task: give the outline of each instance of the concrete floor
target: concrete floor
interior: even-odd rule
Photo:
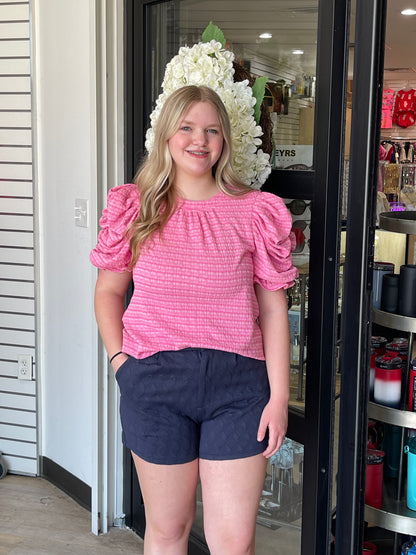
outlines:
[[[91,517],[89,512],[81,507],[70,497],[44,479],[10,475],[0,480],[0,555],[42,555],[46,554],[59,555],[112,555],[120,554],[143,555],[143,541],[129,529],[111,528],[108,534],[96,536],[91,533]]]
[[[143,540],[129,529],[111,528],[109,533],[96,536],[91,533],[91,517],[90,513],[62,491],[45,479],[13,475],[8,475],[0,481],[0,555],[43,555],[47,554],[58,555],[143,555]],[[296,554],[300,553],[300,530],[283,527],[276,530],[257,525],[256,544],[256,553],[287,553]],[[199,520],[202,527],[202,514],[199,514]]]

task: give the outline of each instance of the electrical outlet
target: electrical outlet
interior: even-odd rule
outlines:
[[[25,380],[32,380],[32,355],[19,355],[18,358],[18,379]]]

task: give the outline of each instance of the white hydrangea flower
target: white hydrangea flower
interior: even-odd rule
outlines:
[[[237,82],[233,81],[234,71],[233,66],[234,56],[232,52],[225,50],[219,42],[213,40],[205,43],[201,42],[190,47],[181,47],[177,55],[167,64],[162,85],[162,92],[157,99],[155,107],[150,117],[151,127],[147,130],[145,146],[149,154],[154,147],[154,130],[157,124],[161,109],[167,97],[177,89],[186,85],[204,85],[213,89],[221,98],[227,110],[230,120],[234,170],[244,183],[254,188],[260,188],[270,174],[271,170],[269,156],[258,148],[261,144],[262,129],[256,122],[254,118],[254,108],[256,101],[247,80]]]

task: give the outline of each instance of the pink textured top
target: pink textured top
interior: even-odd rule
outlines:
[[[291,251],[295,248],[294,238],[290,233],[292,222],[290,214],[281,199],[270,193],[254,191],[242,197],[231,197],[221,192],[210,199],[201,201],[181,200],[176,210],[166,225],[161,236],[155,235],[149,249],[143,249],[133,270],[134,290],[131,301],[123,316],[123,352],[137,358],[144,358],[162,350],[177,350],[189,347],[209,348],[232,352],[253,358],[264,359],[261,331],[257,321],[259,310],[253,284],[257,283],[269,291],[292,286],[299,272],[292,264]],[[117,272],[126,271],[131,258],[129,243],[125,236],[126,230],[139,214],[139,192],[134,184],[126,184],[110,189],[108,203],[100,221],[101,228],[96,248],[91,252],[90,259],[95,266]]]

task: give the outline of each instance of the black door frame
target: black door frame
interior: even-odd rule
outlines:
[[[340,211],[344,149],[345,91],[347,78],[350,0],[319,0],[316,108],[315,115],[314,170],[305,172],[275,170],[263,188],[283,197],[311,199],[313,204],[311,225],[310,288],[308,318],[313,325],[309,325],[305,415],[295,411],[290,411],[288,436],[303,444],[305,451],[303,508],[308,517],[303,519],[302,532],[302,555],[313,552],[318,555],[329,553],[331,537],[333,452],[336,362],[338,331],[338,296]],[[146,61],[146,32],[145,6],[156,3],[148,0],[125,0],[126,72],[125,92],[126,100],[126,180],[130,180],[140,159],[144,146],[144,132],[149,113],[149,99],[144,84],[149,74]],[[143,504],[129,455],[127,453],[124,474],[125,483],[127,524],[143,535],[145,525]],[[342,437],[355,415],[348,403],[344,402],[340,433]],[[338,476],[341,483],[356,470],[354,464],[348,472],[344,465],[339,468]],[[190,552],[203,553],[207,551],[197,538],[193,538]],[[357,19],[367,17],[363,5],[367,3],[357,0]],[[344,490],[338,489],[338,503],[351,502]],[[340,528],[337,533],[348,545],[349,530]],[[138,519],[133,516],[133,503],[141,503]],[[362,513],[355,524],[362,529]],[[364,430],[359,426],[355,441]],[[348,299],[355,300],[347,288]],[[346,398],[348,383],[341,398]],[[358,225],[353,218],[349,227]],[[358,456],[362,462],[362,444]],[[366,82],[366,90],[374,84]],[[353,153],[359,151],[353,146]]]
[[[364,529],[365,474],[367,443],[367,412],[369,384],[371,325],[371,305],[372,277],[379,153],[378,149],[380,134],[387,0],[357,0],[356,14],[353,98],[351,128],[350,174],[347,223],[346,262],[344,276],[342,339],[342,370],[338,475],[338,500],[335,551],[336,555],[355,555],[362,552]]]

